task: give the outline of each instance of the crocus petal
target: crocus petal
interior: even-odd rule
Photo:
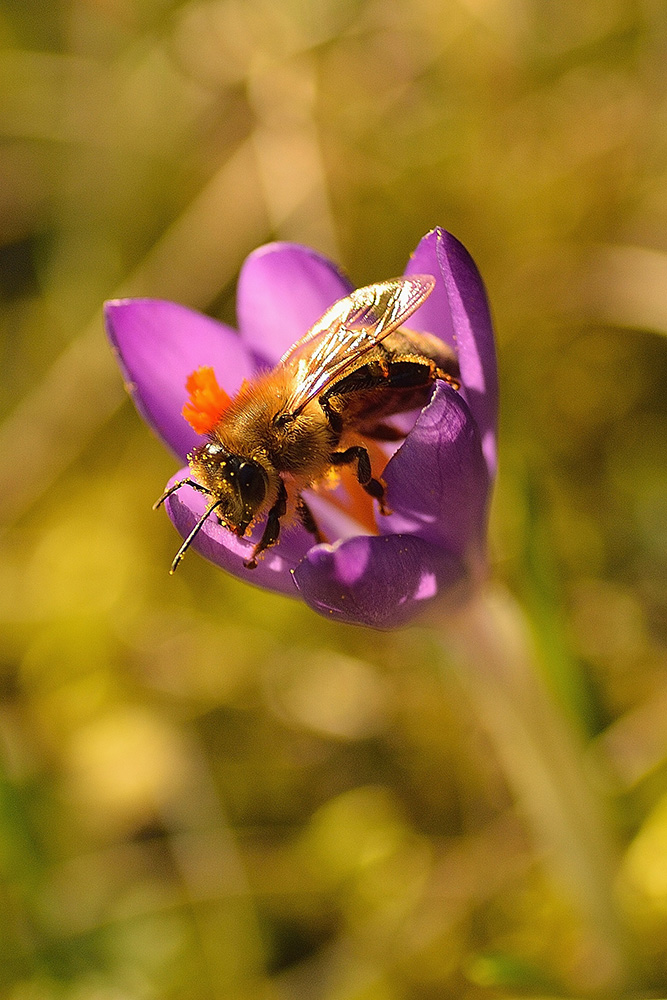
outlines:
[[[327,258],[304,246],[283,242],[277,242],[258,248],[247,258],[240,273],[237,290],[237,313],[240,330],[244,341],[266,364],[275,365],[288,348],[305,334],[333,303],[349,294],[352,288],[347,278]]]
[[[479,550],[485,537],[489,488],[489,475],[482,452],[479,431],[461,394],[445,383],[439,382],[430,402],[420,414],[412,430],[384,471],[388,504],[394,513],[378,520],[382,533],[397,532],[416,534],[432,545],[439,546],[461,558],[472,549]]]
[[[332,541],[370,533],[376,534],[375,530],[371,530],[363,525],[349,513],[334,504],[331,499],[332,494],[321,494],[315,493],[311,490],[305,490],[304,496],[319,528],[325,538]]]
[[[248,538],[240,539],[234,533],[220,525],[213,513],[194,539],[191,548],[213,563],[246,582],[294,597],[296,593],[291,572],[313,544],[313,538],[298,524],[282,528],[279,545],[268,549],[259,560],[256,569],[248,570],[243,565],[243,560],[250,557],[253,546],[261,537],[264,523],[259,524]],[[206,510],[208,498],[191,487],[184,486],[165,501],[165,506],[171,520],[181,535],[185,538]],[[170,480],[168,487],[191,476],[191,470],[186,466]]]
[[[463,392],[480,431],[483,451],[490,474],[494,474],[496,466],[496,435],[498,396],[496,359],[493,331],[487,299],[481,276],[468,252],[451,234],[437,227],[421,240],[406,269],[406,274],[429,273],[439,279],[434,290],[426,301],[410,319],[409,326],[418,331],[427,331],[442,337],[456,350],[459,360]]]
[[[187,397],[185,386],[187,376],[201,365],[213,366],[218,380],[230,395],[238,389],[243,379],[252,375],[253,363],[249,353],[236,333],[230,328],[204,315],[172,302],[147,299],[112,300],[105,304],[105,317],[108,335],[116,353],[126,384],[141,415],[179,457],[184,460],[189,451],[202,441],[180,414]]]
[[[392,628],[405,624],[427,608],[432,600],[465,583],[466,573],[460,560],[414,536],[386,535],[382,536],[359,536],[333,546],[323,545],[314,546],[293,573],[295,583],[307,604],[322,615],[343,622],[383,629]]]

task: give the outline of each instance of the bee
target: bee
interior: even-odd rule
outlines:
[[[365,440],[398,441],[404,436],[387,421],[390,417],[425,405],[438,378],[459,389],[457,355],[438,337],[401,328],[403,323],[418,309],[436,286],[433,276],[416,274],[362,287],[334,304],[310,330],[286,352],[274,369],[256,374],[250,381],[244,382],[233,400],[218,386],[211,368],[200,367],[186,380],[190,398],[182,411],[195,430],[209,439],[187,456],[192,475],[168,488],[155,504],[156,508],[185,484],[209,497],[206,509],[182,544],[170,566],[173,573],[209,516],[215,512],[221,524],[241,538],[259,521],[265,518],[263,533],[243,565],[249,570],[256,568],[258,556],[279,540],[281,521],[290,509],[318,542],[324,540],[302,491],[319,484],[341,466],[355,466],[358,483],[386,514],[384,483],[373,475]]]

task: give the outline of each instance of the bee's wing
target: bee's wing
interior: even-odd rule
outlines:
[[[281,360],[282,365],[296,366],[294,389],[286,405],[286,412],[296,415],[312,400],[323,394],[358,358],[399,328],[430,294],[435,285],[435,279],[429,275],[416,275],[389,280],[361,288],[333,305],[305,336],[290,348]]]

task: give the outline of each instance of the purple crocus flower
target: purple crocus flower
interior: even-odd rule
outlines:
[[[459,356],[461,390],[437,381],[429,404],[406,423],[407,435],[381,471],[374,456],[374,475],[383,475],[390,515],[374,514],[375,524],[363,523],[332,494],[308,491],[308,503],[330,544],[316,544],[300,523],[284,527],[277,545],[267,550],[253,571],[242,565],[261,534],[262,524],[242,540],[210,517],[191,546],[209,560],[246,581],[287,595],[299,595],[315,611],[340,621],[387,629],[407,623],[436,600],[459,594],[483,572],[488,505],[496,464],[497,377],[493,332],[483,283],[468,252],[453,236],[438,227],[423,238],[408,263],[405,274],[430,274],[437,280],[433,292],[407,322],[410,329],[439,335]],[[333,303],[351,293],[351,284],[331,262],[306,246],[275,242],[255,250],[244,263],[239,279],[237,305],[240,333],[208,317],[171,302],[147,299],[121,300],[106,303],[107,330],[129,390],[141,415],[182,461],[203,440],[182,417],[186,378],[202,365],[212,367],[220,384],[231,397],[259,368],[272,367]],[[184,538],[206,509],[207,498],[187,485],[166,500],[167,513]],[[191,475],[187,467],[175,474],[170,485]]]

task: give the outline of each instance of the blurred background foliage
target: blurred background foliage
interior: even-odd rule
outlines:
[[[251,1000],[424,1000],[591,995],[664,996],[667,989],[667,689],[665,639],[667,532],[667,357],[667,8],[661,0],[594,0],[581,4],[500,0],[4,0],[0,8],[0,485],[0,688],[0,992],[11,1000]],[[101,329],[100,302],[122,294],[173,298],[234,323],[234,279],[247,252],[274,237],[308,243],[336,258],[358,285],[399,273],[421,235],[438,223],[467,244],[486,279],[498,331],[502,389],[501,470],[490,529],[493,570],[526,607],[553,710],[567,720],[618,854],[609,874],[624,935],[625,973],[619,972],[511,789],[503,762],[439,640],[423,629],[384,635],[331,625],[298,604],[237,583],[193,555],[174,579],[166,573],[178,541],[166,518],[150,511],[176,463],[141,423],[127,399]]]

